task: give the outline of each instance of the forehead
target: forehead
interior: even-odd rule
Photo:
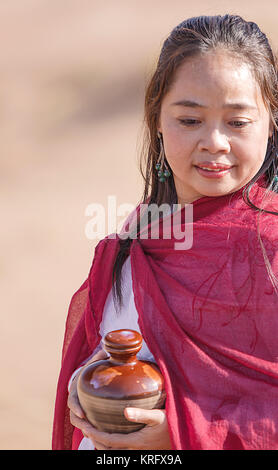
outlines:
[[[250,105],[260,107],[264,106],[260,88],[256,80],[253,72],[251,66],[240,58],[225,51],[215,51],[184,60],[184,62],[177,70],[168,93],[168,99],[181,99],[200,100],[210,107],[224,102],[248,102]]]

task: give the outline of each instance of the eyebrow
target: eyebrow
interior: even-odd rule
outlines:
[[[172,103],[172,106],[180,106],[194,108],[206,108],[208,107],[204,105],[190,100],[180,100],[180,101]],[[250,109],[257,110],[257,107],[249,104],[247,103],[228,103],[223,105],[223,108],[229,108],[233,109],[242,110]]]

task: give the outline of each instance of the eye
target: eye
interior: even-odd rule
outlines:
[[[192,119],[179,119],[179,121],[183,126],[192,127],[200,124],[201,122],[200,120],[194,119],[190,118]]]
[[[251,123],[248,121],[232,120],[234,121],[230,121],[229,124],[236,128],[241,128],[245,127],[249,124]]]

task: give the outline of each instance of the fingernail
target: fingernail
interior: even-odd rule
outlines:
[[[129,408],[126,408],[126,412],[128,417],[131,418],[135,418],[136,416],[136,414],[135,414],[133,409]]]
[[[76,413],[77,415],[80,419],[84,419],[85,417],[85,415],[82,410],[78,410]]]

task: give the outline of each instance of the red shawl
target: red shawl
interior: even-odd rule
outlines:
[[[134,297],[141,331],[164,376],[167,396],[166,410],[173,449],[215,450],[230,449],[278,449],[278,297],[269,277],[257,231],[258,218],[260,217],[260,235],[273,273],[278,274],[278,218],[273,214],[260,214],[246,205],[242,198],[242,189],[233,194],[220,197],[203,197],[193,203],[193,246],[186,250],[174,250],[174,239],[133,239],[130,251]],[[118,247],[118,240],[107,237],[98,244],[91,269],[86,281],[74,295],[69,308],[56,401],[53,434],[53,449],[71,449],[72,433],[67,406],[67,383],[72,373],[92,352],[100,341],[99,328],[106,299],[111,288],[112,270]],[[265,191],[261,181],[252,188],[250,199],[261,208]],[[277,194],[272,193],[274,205],[264,206],[269,210],[278,210]],[[184,208],[180,212],[184,223]]]

